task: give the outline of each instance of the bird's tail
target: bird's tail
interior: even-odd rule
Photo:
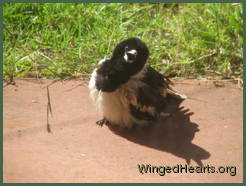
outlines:
[[[188,98],[186,95],[182,94],[181,94],[170,88],[167,88],[167,94],[168,94],[179,99],[184,100]]]
[[[189,99],[197,101],[200,101],[205,103],[206,101],[195,98],[193,98],[189,96],[187,96],[183,94],[178,93],[178,92],[171,87],[172,86],[174,86],[174,84],[171,80],[170,78],[174,77],[172,76],[164,76],[163,74],[163,77],[167,85],[166,89],[166,93],[178,99],[182,100]]]
[[[168,94],[176,98],[183,100],[187,99],[187,96],[179,93],[172,88],[173,85],[174,87],[174,83],[171,81],[170,77],[171,78],[170,76],[164,76],[163,74],[163,77],[166,83],[167,83],[166,92]]]
[[[168,94],[174,97],[182,100],[189,99],[202,102],[206,103],[206,101],[195,98],[193,98],[189,96],[187,96],[183,94],[181,94],[172,89],[167,89],[167,94]]]

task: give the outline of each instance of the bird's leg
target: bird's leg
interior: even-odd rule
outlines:
[[[111,123],[105,118],[102,119],[96,122],[97,125],[103,126],[103,124],[107,124],[106,125]]]

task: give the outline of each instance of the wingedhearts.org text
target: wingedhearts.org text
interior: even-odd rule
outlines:
[[[229,176],[236,176],[236,166],[219,166],[217,167],[208,165],[204,166],[193,166],[178,164],[175,166],[154,166],[150,164],[138,164],[138,168],[140,173],[143,174],[148,174],[153,173],[158,174],[161,176],[165,176],[167,172],[168,173],[202,173],[226,173],[231,175]]]

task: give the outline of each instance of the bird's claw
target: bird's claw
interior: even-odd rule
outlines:
[[[106,119],[104,118],[96,122],[96,124],[102,127],[105,123],[106,125],[109,124],[109,121]]]

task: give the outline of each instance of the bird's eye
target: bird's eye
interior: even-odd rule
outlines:
[[[125,47],[125,52],[128,51],[128,46]]]

